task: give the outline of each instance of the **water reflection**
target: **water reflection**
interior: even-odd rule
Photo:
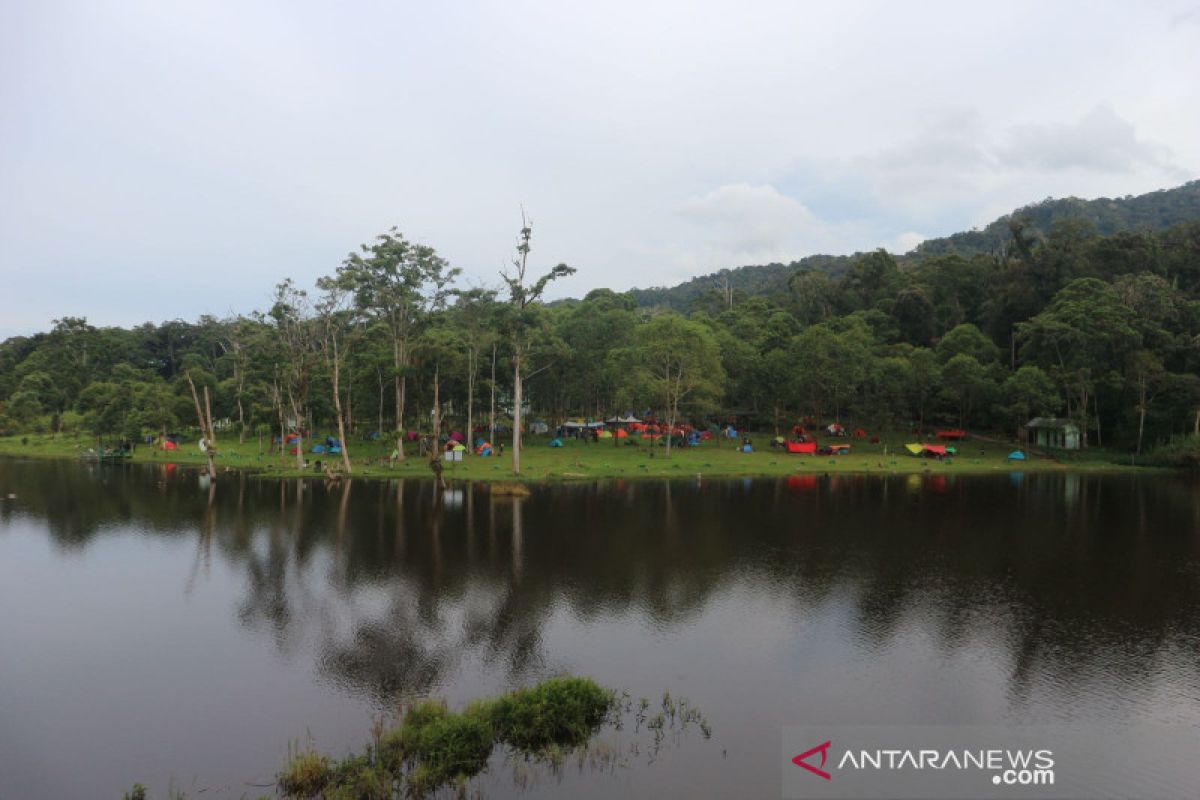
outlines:
[[[589,659],[631,684],[651,674],[657,690],[688,670],[705,668],[717,683],[688,691],[704,705],[726,689],[764,716],[801,669],[830,676],[840,715],[858,697],[863,715],[890,708],[909,721],[927,721],[967,698],[986,714],[1200,716],[1200,491],[1186,478],[1007,473],[978,477],[931,474],[892,477],[796,475],[777,481],[622,481],[535,488],[528,498],[494,497],[483,486],[459,486],[441,497],[428,481],[272,481],[227,474],[206,489],[183,467],[0,461],[0,493],[16,492],[19,500],[0,504],[0,526],[20,518],[41,526],[63,556],[104,550],[107,538],[135,532],[150,541],[194,542],[180,593],[190,595],[218,567],[236,574],[235,623],[282,654],[310,654],[313,667],[332,690],[386,708],[400,699],[443,690],[465,674],[484,676],[490,688],[527,682]],[[788,713],[833,711],[806,694]],[[936,685],[949,699],[920,699],[924,684]],[[890,680],[899,692],[870,687]],[[670,654],[655,650],[670,638]]]
[[[209,569],[214,550],[246,576],[237,619],[286,650],[307,625],[321,629],[321,668],[337,683],[384,698],[428,691],[469,650],[516,681],[547,663],[538,628],[560,603],[579,620],[635,615],[657,630],[685,624],[730,584],[751,584],[785,597],[799,617],[835,593],[851,595],[858,638],[868,646],[884,647],[916,609],[931,617],[939,648],[954,650],[982,626],[1006,642],[1012,661],[1010,692],[1020,697],[1032,676],[1055,670],[1065,682],[1085,680],[1099,650],[1118,647],[1131,681],[1157,670],[1160,650],[1173,637],[1200,633],[1195,565],[1200,557],[1200,494],[1185,480],[1038,474],[1016,481],[932,475],[892,478],[798,475],[776,482],[690,480],[667,483],[614,482],[536,489],[530,498],[490,497],[485,487],[458,487],[442,498],[424,481],[363,482],[268,481],[233,475],[197,492],[196,476],[175,467],[0,463],[0,486],[20,497],[0,510],[43,518],[54,541],[65,550],[83,549],[118,524],[135,523],[153,537],[196,536],[196,554],[185,592]]]

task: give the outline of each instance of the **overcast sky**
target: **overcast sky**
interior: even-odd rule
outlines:
[[[544,2],[464,3],[106,0],[0,0],[0,337],[46,329],[53,318],[74,314],[105,326],[264,308],[273,285],[287,275],[305,285],[333,271],[351,248],[391,226],[443,253],[473,284],[492,283],[513,246],[523,204],[534,221],[533,262],[542,268],[564,260],[580,271],[554,291],[579,297],[590,288],[668,285],[717,268],[882,247],[904,252],[921,240],[985,223],[1017,206],[1051,196],[1120,196],[1172,186],[1200,176],[1200,6],[1186,2],[778,2]]]

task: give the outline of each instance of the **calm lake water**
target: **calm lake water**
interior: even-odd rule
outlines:
[[[438,694],[454,704],[563,672],[585,674],[637,696],[684,695],[704,710],[714,730],[711,740],[689,732],[650,760],[642,752],[614,771],[533,772],[523,790],[500,758],[476,785],[488,797],[780,796],[780,729],[803,724],[1018,723],[1104,728],[1135,724],[1200,727],[1200,486],[1193,478],[1041,474],[964,477],[796,477],[785,480],[625,482],[539,487],[526,499],[491,498],[483,487],[458,489],[439,503],[429,482],[353,482],[344,487],[226,475],[211,494],[183,467],[1,461],[0,511],[0,798],[117,798],[137,780],[164,794],[169,782],[196,798],[267,794],[291,742],[310,740],[336,756],[367,743],[372,716],[414,697]],[[1192,762],[1164,780],[1185,781]]]

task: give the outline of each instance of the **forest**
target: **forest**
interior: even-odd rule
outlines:
[[[172,320],[129,328],[95,327],[82,318],[57,318],[49,331],[0,343],[0,434],[87,431],[103,440],[134,440],[214,420],[224,439],[329,432],[346,442],[344,467],[356,439],[407,440],[405,434],[500,428],[518,436],[534,419],[553,427],[570,418],[603,419],[626,412],[706,426],[731,419],[756,431],[786,431],[800,419],[851,422],[900,431],[950,425],[1016,438],[1030,417],[1063,416],[1079,424],[1084,445],[1137,454],[1196,446],[1200,413],[1200,221],[1102,234],[1088,218],[1059,218],[1043,231],[1026,216],[1012,215],[1000,246],[986,252],[917,252],[899,260],[883,250],[857,255],[837,272],[811,265],[794,268],[782,288],[752,294],[715,279],[684,309],[640,305],[634,294],[596,288],[581,299],[546,303],[543,296],[552,281],[568,289],[574,270],[566,264],[536,267],[531,226],[522,224],[510,263],[494,288],[460,286],[460,273],[430,246],[413,243],[395,228],[360,246],[309,288],[281,279],[269,308],[225,319]]]

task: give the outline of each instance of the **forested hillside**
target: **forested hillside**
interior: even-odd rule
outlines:
[[[804,417],[905,429],[945,424],[1012,435],[1033,416],[1061,415],[1078,421],[1087,443],[1142,450],[1197,432],[1200,414],[1200,220],[1156,231],[1131,230],[1101,235],[1072,219],[1054,221],[1047,232],[1015,219],[995,253],[914,254],[899,262],[883,250],[833,262],[811,262],[772,270],[779,288],[758,297],[735,289],[696,296],[688,313],[639,307],[637,294],[598,289],[581,300],[545,305],[538,301],[549,280],[571,281],[567,265],[523,271],[531,244],[525,239],[505,288],[459,290],[455,270],[432,250],[391,231],[354,253],[310,290],[283,279],[271,306],[249,316],[152,322],[130,329],[93,327],[85,319],[59,318],[47,332],[0,343],[0,428],[6,433],[87,429],[102,437],[134,437],[197,423],[191,384],[209,392],[215,418],[227,418],[237,435],[303,430],[340,432],[348,442],[364,434],[479,427],[523,408],[552,424],[573,415],[602,418],[629,410],[704,424],[733,415],[760,428],[785,427]]]
[[[1200,183],[1200,179],[1178,187],[1137,196],[1083,200],[1078,198],[1048,199],[1016,210],[979,229],[924,241],[911,253],[896,256],[900,262],[913,258],[956,253],[960,255],[1001,254],[1011,243],[1013,225],[1019,225],[1033,238],[1041,240],[1060,222],[1070,221],[1080,226],[1081,233],[1107,236],[1124,231],[1159,231],[1178,224],[1200,219]],[[853,256],[814,255],[790,263],[737,267],[698,277],[672,287],[634,289],[630,292],[640,307],[667,306],[686,313],[700,300],[738,291],[746,295],[772,295],[786,290],[789,277],[799,269],[821,270],[838,277],[860,253]]]

